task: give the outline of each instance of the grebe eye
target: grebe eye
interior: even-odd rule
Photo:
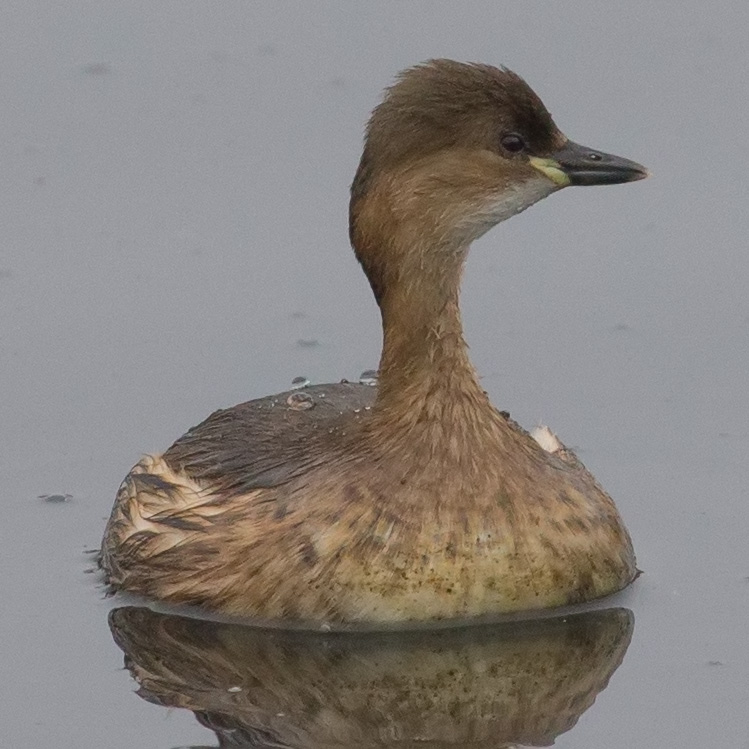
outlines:
[[[589,152],[588,154],[588,158],[592,161],[601,161],[602,159],[602,155],[596,152]]]
[[[514,153],[518,153],[526,150],[527,146],[525,140],[519,135],[515,133],[510,133],[502,136],[501,143],[502,147],[509,152]]]

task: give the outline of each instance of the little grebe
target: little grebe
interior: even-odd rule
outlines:
[[[617,591],[633,581],[637,569],[630,539],[612,501],[575,457],[550,435],[536,440],[491,405],[466,354],[458,303],[459,283],[470,243],[495,225],[564,186],[623,183],[647,177],[647,170],[636,163],[571,143],[558,129],[538,96],[513,71],[436,59],[404,72],[370,118],[363,155],[351,190],[349,237],[381,309],[384,334],[378,386],[345,383],[312,387],[252,401],[216,412],[184,435],[163,454],[143,457],[122,483],[104,536],[101,563],[112,586],[156,598],[264,620],[378,624],[464,618],[557,606],[589,600]]]

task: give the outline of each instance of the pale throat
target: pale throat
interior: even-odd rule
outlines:
[[[557,186],[541,175],[516,183],[504,184],[501,190],[468,197],[462,202],[443,200],[441,211],[435,212],[428,206],[398,224],[387,242],[391,248],[386,261],[398,265],[387,274],[388,282],[380,300],[384,332],[383,349],[380,367],[380,383],[386,390],[391,380],[401,385],[403,379],[417,376],[428,382],[440,377],[448,390],[451,385],[479,387],[475,372],[468,358],[459,308],[459,294],[463,268],[471,243],[497,224],[521,212],[555,190]]]

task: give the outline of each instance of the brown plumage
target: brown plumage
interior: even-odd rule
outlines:
[[[511,71],[439,60],[406,71],[372,114],[362,160],[352,187],[350,230],[353,247],[370,281],[382,313],[384,336],[378,388],[345,383],[305,388],[303,397],[287,392],[217,412],[181,438],[161,456],[146,456],[123,481],[105,535],[101,560],[112,585],[149,596],[261,619],[372,623],[458,619],[590,600],[626,586],[636,575],[632,544],[610,498],[573,456],[548,452],[490,404],[467,357],[458,307],[460,276],[470,242],[494,225],[567,184],[601,184],[641,179],[647,172],[637,164],[575,145],[563,136],[536,95]]]

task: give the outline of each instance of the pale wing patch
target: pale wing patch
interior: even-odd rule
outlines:
[[[530,432],[532,438],[546,451],[553,454],[558,452],[564,448],[561,442],[548,426],[544,425],[539,425]]]

